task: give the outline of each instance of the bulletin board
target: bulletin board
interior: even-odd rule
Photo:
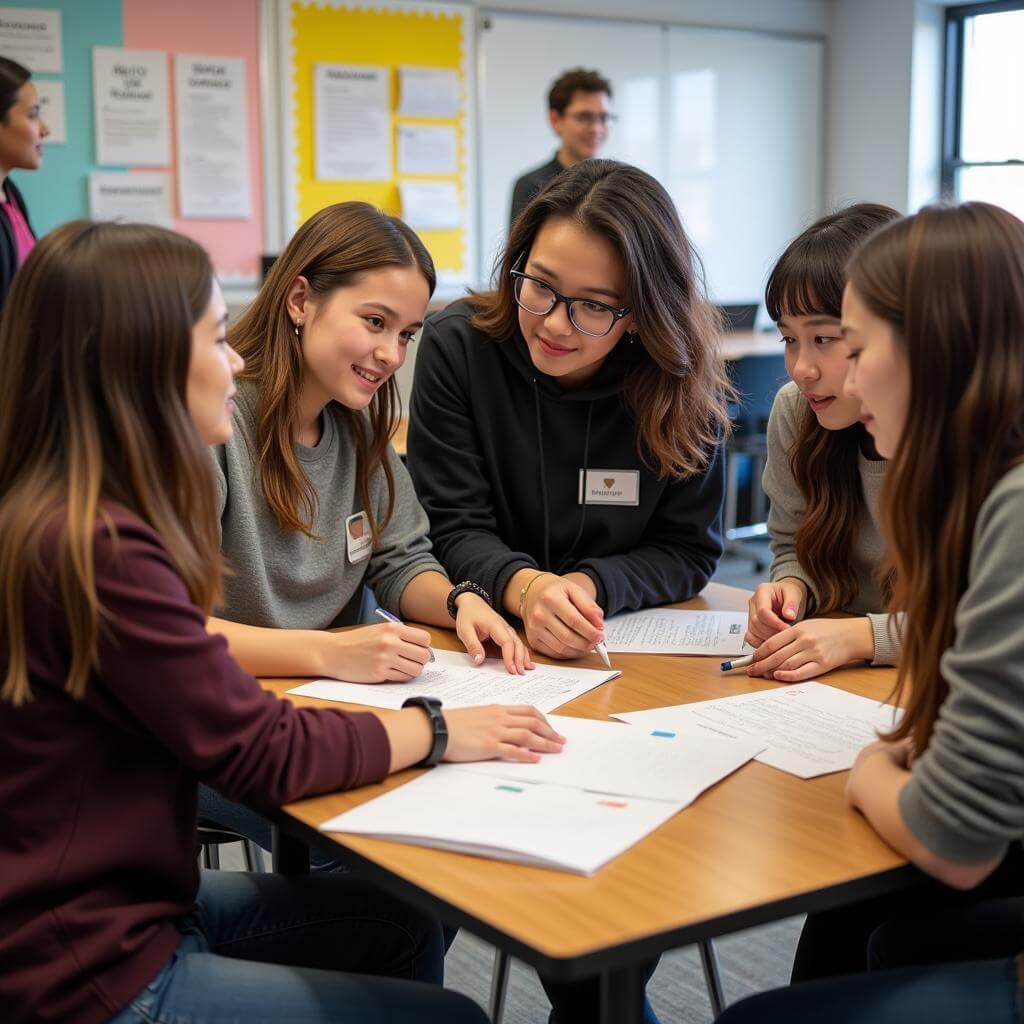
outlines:
[[[445,181],[454,180],[460,208],[460,227],[417,230],[435,261],[440,286],[451,289],[473,282],[476,266],[476,224],[474,130],[474,101],[475,29],[473,9],[465,5],[372,0],[357,3],[344,0],[282,0],[279,7],[280,79],[283,85],[281,143],[285,158],[282,179],[285,232],[287,236],[320,208],[344,200],[366,201],[394,215],[403,215],[399,184],[397,133],[402,125],[452,125],[456,133],[456,174],[443,176]],[[392,137],[390,178],[370,181],[320,180],[316,178],[314,76],[317,64],[340,64],[387,68],[390,76],[390,116]],[[456,73],[461,95],[457,116],[447,119],[400,116],[400,69],[404,67],[448,69]],[[441,176],[401,173],[401,180],[441,180]]]

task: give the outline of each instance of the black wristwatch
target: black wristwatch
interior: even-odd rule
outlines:
[[[464,593],[471,593],[483,599],[489,606],[493,607],[491,597],[482,587],[475,583],[467,580],[455,585],[449,594],[447,600],[447,611],[454,621],[457,617],[456,599]]]
[[[432,767],[440,762],[446,750],[448,741],[448,732],[446,722],[441,711],[442,703],[439,699],[425,696],[413,696],[404,701],[401,708],[419,707],[428,715],[433,732],[433,741],[431,749],[426,758],[420,762],[414,767]]]

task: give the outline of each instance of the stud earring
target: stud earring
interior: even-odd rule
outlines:
[[[303,325],[303,320],[299,319],[294,322],[294,332],[296,337],[298,338],[300,333],[300,329]]]

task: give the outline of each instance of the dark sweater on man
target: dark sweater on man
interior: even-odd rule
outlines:
[[[622,396],[626,376],[643,355],[641,345],[620,341],[586,388],[564,391],[555,379],[536,370],[522,334],[498,343],[471,327],[471,304],[463,299],[428,319],[417,354],[408,439],[408,465],[420,499],[430,519],[434,552],[452,580],[474,580],[492,594],[496,607],[513,574],[526,567],[559,573],[584,572],[595,581],[598,603],[607,614],[685,600],[704,588],[723,550],[720,517],[724,483],[722,451],[718,448],[706,472],[683,479],[660,476],[639,456],[636,423]],[[581,470],[604,471],[609,480],[638,480],[637,504],[580,503]]]
[[[6,1024],[39,1021],[98,1024],[119,1013],[152,980],[182,940],[175,924],[194,910],[198,884],[196,824],[197,780],[203,779],[229,797],[265,810],[310,793],[357,786],[385,776],[391,755],[386,732],[375,715],[296,707],[268,693],[230,657],[224,637],[210,636],[159,536],[126,509],[110,506],[117,538],[98,525],[94,545],[97,593],[105,612],[98,670],[91,674],[84,699],[74,700],[63,690],[70,660],[69,632],[52,563],[45,567],[51,582],[30,589],[26,602],[26,639],[32,699],[18,708],[0,700],[0,1016]],[[0,641],[0,673],[7,671],[6,641]]]
[[[556,154],[550,161],[523,174],[516,182],[514,186],[510,210],[510,225],[518,215],[540,191],[542,191],[553,178],[566,169],[560,162]]]

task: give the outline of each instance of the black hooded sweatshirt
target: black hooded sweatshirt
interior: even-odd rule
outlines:
[[[721,446],[704,474],[680,480],[656,475],[639,456],[636,424],[622,396],[625,373],[644,354],[639,343],[619,342],[586,388],[568,391],[535,368],[522,333],[499,343],[470,326],[471,305],[463,299],[429,318],[419,344],[410,411],[407,462],[420,499],[429,516],[435,553],[453,581],[472,580],[486,589],[497,607],[512,576],[522,568],[587,573],[597,586],[597,601],[607,614],[685,600],[702,590],[722,553],[721,516],[724,476]]]

